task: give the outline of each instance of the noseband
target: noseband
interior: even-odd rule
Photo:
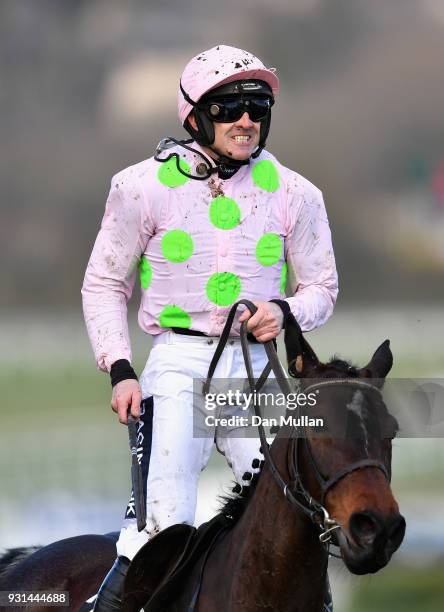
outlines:
[[[291,481],[287,483],[280,474],[271,455],[262,421],[262,414],[256,400],[256,392],[263,386],[272,370],[283,394],[288,395],[292,390],[277,355],[274,340],[263,343],[269,361],[257,381],[254,377],[247,337],[246,321],[241,325],[240,336],[243,355],[255,413],[259,418],[258,431],[264,456],[267,461],[273,477],[289,503],[307,516],[320,531],[319,539],[326,547],[328,552],[333,531],[341,528],[335,519],[330,518],[327,510],[324,505],[326,495],[338,482],[351,473],[360,469],[371,467],[382,471],[386,479],[390,482],[390,476],[385,465],[380,461],[372,459],[364,459],[350,464],[340,469],[329,479],[323,478],[313,455],[305,424],[300,428],[293,425],[289,436],[290,440],[288,451],[288,469]],[[203,386],[203,395],[207,394],[218,362],[229,336],[237,308],[241,304],[245,305],[253,315],[257,310],[256,306],[248,300],[240,300],[231,308],[219,342],[209,367],[207,378]],[[320,501],[315,500],[303,485],[299,467],[299,451],[301,438],[321,493]],[[321,381],[305,388],[304,393],[313,392],[325,387],[345,387],[369,390],[381,396],[381,391],[371,384],[361,380],[343,378]],[[300,416],[300,406],[296,416]],[[302,428],[302,436],[297,433]]]

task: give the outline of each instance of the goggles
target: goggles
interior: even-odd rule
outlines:
[[[273,98],[269,96],[250,95],[246,96],[226,98],[215,98],[198,102],[197,107],[205,112],[206,115],[211,121],[223,123],[232,123],[238,121],[246,111],[252,122],[259,122],[267,118],[274,102]]]

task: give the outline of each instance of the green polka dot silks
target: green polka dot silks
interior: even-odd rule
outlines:
[[[209,279],[206,286],[206,291],[208,299],[212,302],[220,306],[228,306],[234,303],[238,299],[241,289],[241,282],[239,277],[235,274],[228,272],[221,273],[214,273]]]
[[[165,186],[172,188],[180,187],[189,181],[190,179],[178,170],[175,157],[174,157],[166,162],[160,164],[157,175],[160,182]],[[190,169],[189,165],[182,159],[180,159],[179,165],[182,170],[189,173]]]
[[[190,328],[192,320],[190,315],[186,311],[175,305],[166,305],[162,310],[160,314],[159,319],[160,326],[164,328],[173,327],[186,328]]]
[[[260,188],[268,192],[275,192],[279,186],[279,174],[273,162],[269,160],[262,160],[255,164],[252,171],[252,177],[255,184]]]
[[[142,256],[139,263],[139,274],[141,286],[144,290],[147,290],[151,282],[152,276],[152,271],[151,266],[148,259],[144,256]]]
[[[286,262],[284,262],[282,267],[280,279],[280,293],[285,295],[286,291],[287,277],[287,273],[288,267]]]
[[[193,253],[194,247],[192,238],[188,233],[182,230],[175,229],[167,232],[162,238],[161,245],[163,256],[168,260],[174,263],[178,263],[186,261]]]
[[[237,226],[240,222],[240,209],[238,205],[234,200],[224,196],[217,196],[210,204],[209,214],[212,224],[219,229],[228,230]]]
[[[129,340],[117,317],[114,329],[120,333],[109,333],[110,309],[103,306],[103,294],[115,302],[114,313],[121,313],[122,297],[130,294],[136,272],[141,286],[142,304],[139,313],[140,324],[145,333],[156,335],[174,327],[201,331],[208,334],[220,334],[230,306],[241,298],[263,301],[287,296],[291,305],[296,294],[298,315],[305,328],[316,328],[327,320],[335,302],[337,293],[337,277],[331,242],[331,236],[321,192],[307,180],[281,165],[271,154],[264,151],[228,179],[221,178],[214,172],[210,178],[200,181],[189,179],[177,170],[175,157],[162,164],[151,158],[122,171],[112,180],[106,223],[91,257],[84,283],[85,318],[92,335],[99,369],[108,370],[114,355],[129,355]],[[178,153],[183,171],[197,176],[196,168],[201,156],[185,153],[181,146],[169,147],[167,154]],[[303,279],[303,286],[322,286],[322,292],[295,292]],[[112,277],[108,255],[112,254]],[[110,276],[112,280],[112,296],[110,292]]]
[[[260,263],[265,266],[270,266],[280,261],[282,250],[282,242],[280,236],[274,233],[268,233],[260,238],[256,245],[256,257],[259,262]]]

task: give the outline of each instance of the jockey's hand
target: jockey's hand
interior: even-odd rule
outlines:
[[[131,405],[131,413],[134,418],[139,419],[140,415],[141,391],[140,386],[138,381],[134,379],[128,379],[118,382],[113,388],[111,405],[114,412],[118,414],[120,423],[124,424],[128,424],[128,409]]]
[[[256,339],[261,342],[266,342],[277,337],[282,329],[284,317],[282,310],[276,303],[270,302],[253,302],[258,309],[253,316],[248,308],[243,312],[239,318],[240,323],[247,321],[247,327],[248,331],[252,332]]]

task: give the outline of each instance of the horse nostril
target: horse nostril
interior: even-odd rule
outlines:
[[[354,512],[350,518],[349,523],[349,530],[354,540],[359,544],[367,545],[372,543],[379,532],[381,528],[377,519],[373,515],[368,512]]]
[[[401,543],[404,537],[406,528],[406,523],[404,518],[402,515],[398,515],[393,518],[387,526],[387,531],[388,537],[392,544],[397,548]]]

